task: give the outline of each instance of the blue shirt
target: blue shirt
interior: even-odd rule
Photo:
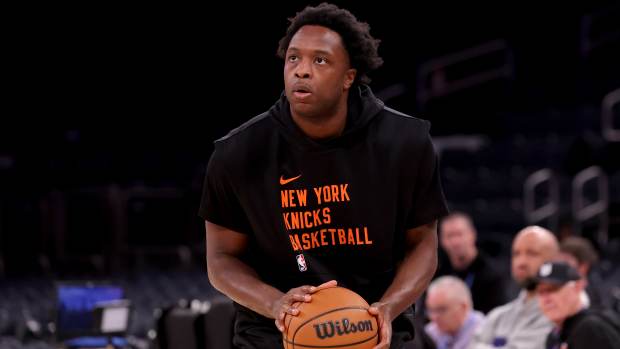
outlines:
[[[470,311],[463,324],[456,334],[453,335],[440,331],[437,325],[433,321],[425,326],[425,330],[429,336],[433,339],[437,346],[437,349],[466,349],[470,342],[476,329],[484,320],[484,316],[481,312],[475,311]]]

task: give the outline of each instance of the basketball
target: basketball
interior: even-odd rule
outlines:
[[[375,317],[368,313],[369,304],[358,294],[348,289],[340,287],[330,287],[318,291],[312,295],[312,299],[310,303],[298,302],[293,305],[299,309],[299,314],[295,316],[287,315],[284,320],[285,328],[283,335],[284,349],[323,348],[342,348],[369,349],[374,347],[378,341],[378,325]]]

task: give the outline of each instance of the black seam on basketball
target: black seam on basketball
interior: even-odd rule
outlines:
[[[298,344],[293,342],[289,342],[289,341],[285,339],[286,342],[293,345],[293,349],[295,348],[295,346],[310,348],[341,348],[350,346],[364,343],[369,341],[378,336],[378,330],[373,336],[361,341],[351,343],[336,345],[318,346],[314,345],[310,345]]]
[[[308,323],[320,317],[330,313],[335,312],[342,310],[348,310],[350,309],[355,310],[359,310],[368,311],[367,308],[361,307],[340,307],[342,308],[337,308],[320,314],[313,317],[300,324],[295,331],[292,338],[292,342],[290,342],[285,338],[285,342],[292,344],[294,349],[296,345],[303,346],[299,344],[295,343],[295,338],[298,331],[304,326]],[[359,343],[365,342],[375,337],[374,336],[366,340]],[[313,346],[317,348],[322,348],[319,346]],[[330,346],[332,347],[343,347],[341,346]],[[327,346],[323,348],[331,348]],[[358,342],[353,344],[359,344]],[[306,347],[312,347],[311,345]],[[351,345],[350,343],[346,345]]]
[[[289,314],[287,314],[289,319],[288,324],[287,326],[285,323],[285,327],[286,335],[284,338],[287,344],[289,344],[288,340],[287,340],[289,332],[290,324],[292,322],[293,316]],[[294,344],[293,342],[293,348],[291,349],[294,349]],[[291,304],[294,305],[295,303]],[[286,349],[288,349],[288,346],[287,347]],[[286,316],[285,319],[286,321]]]

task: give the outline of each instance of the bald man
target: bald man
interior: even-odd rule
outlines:
[[[470,342],[475,331],[484,319],[484,315],[480,312],[473,310],[471,293],[467,285],[459,278],[452,276],[443,276],[433,281],[428,288],[426,300],[426,311],[431,321],[430,323],[426,325],[425,330],[437,345],[437,349],[466,349]]]
[[[469,349],[509,348],[514,349],[544,349],[547,335],[552,329],[553,325],[541,312],[535,290],[537,273],[541,265],[555,256],[559,250],[558,242],[553,233],[539,226],[528,226],[520,231],[514,239],[512,247],[512,260],[511,267],[513,280],[520,286],[521,291],[518,297],[509,303],[494,309],[489,313],[485,322],[476,333]]]

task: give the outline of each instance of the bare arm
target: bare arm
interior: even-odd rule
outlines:
[[[406,252],[404,260],[398,269],[394,280],[383,296],[380,302],[388,305],[390,320],[392,320],[415,302],[427,288],[437,268],[437,221],[432,222],[432,223],[408,230],[406,238]]]
[[[437,268],[437,221],[408,230],[406,238],[406,251],[404,260],[398,268],[394,280],[379,302],[372,304],[370,311],[372,315],[377,315],[381,330],[380,337],[381,341],[376,348],[388,348],[391,335],[391,322],[402,312],[416,301],[428,286]]]
[[[238,303],[264,316],[273,318],[272,311],[274,303],[285,294],[260,280],[255,270],[240,260],[240,256],[247,250],[248,238],[245,234],[240,233],[206,221],[206,255],[209,280],[214,287]]]
[[[280,331],[284,330],[283,321],[285,314],[298,315],[298,309],[291,306],[295,302],[311,302],[311,294],[322,288],[335,286],[337,282],[331,281],[315,287],[306,285],[294,288],[285,293],[263,282],[258,276],[255,270],[243,262],[240,258],[247,248],[248,242],[248,236],[206,221],[206,237],[207,265],[209,280],[214,287],[238,303],[268,318],[276,319],[275,324]]]

